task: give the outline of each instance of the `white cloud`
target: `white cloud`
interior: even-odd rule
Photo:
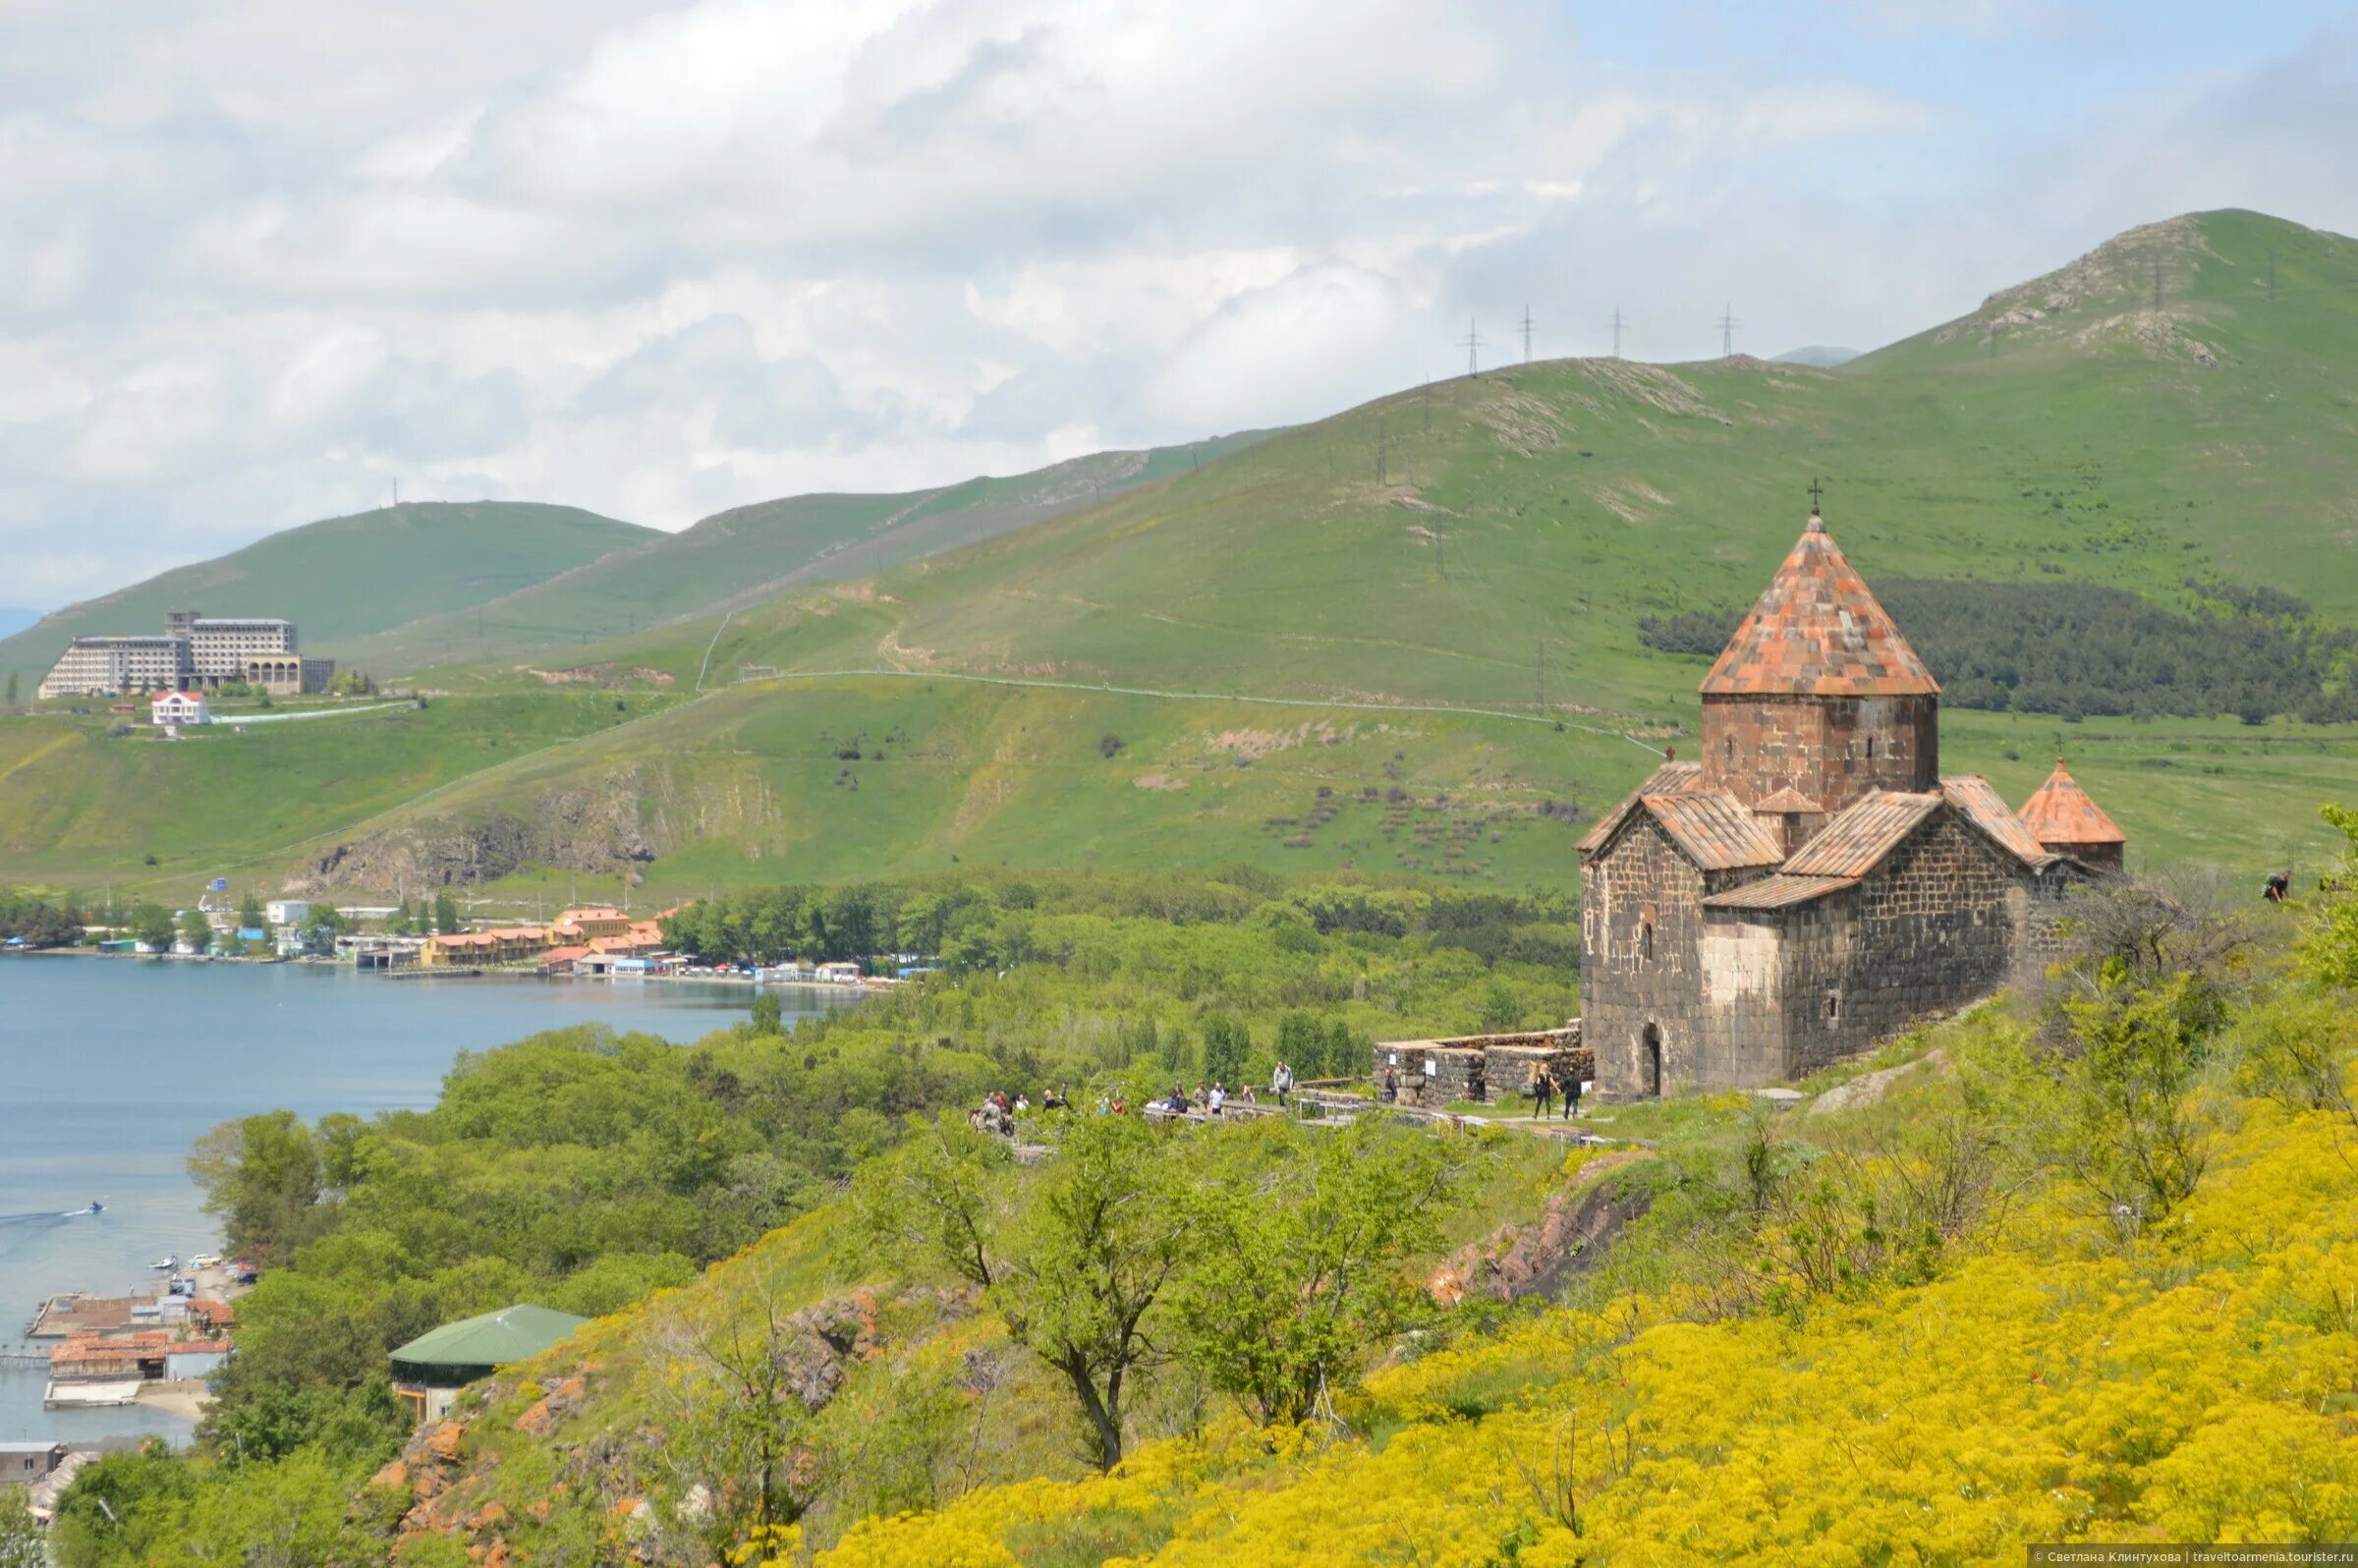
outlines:
[[[1095,443],[1138,444],[1307,417],[1452,368],[1469,313],[1499,341],[1528,303],[1544,352],[1596,351],[1615,304],[1640,320],[1630,351],[1667,357],[1715,349],[1706,323],[1732,295],[1758,348],[1897,336],[2095,240],[2108,228],[2236,196],[2349,227],[2352,59],[2343,33],[2284,60],[2232,62],[2031,134],[2005,117],[1936,106],[1904,67],[1916,33],[2049,35],[2034,5],[1983,0],[1941,20],[1893,0],[1855,0],[1873,26],[1844,32],[1845,71],[1779,67],[1734,32],[1711,65],[1648,66],[1579,42],[1542,0],[1449,9],[1415,0],[578,0],[559,8],[425,0],[363,12],[287,0],[13,0],[0,89],[0,535],[28,594],[76,595],[302,521],[404,495],[544,497],[672,528],[717,508],[814,487],[912,487],[1048,462]]]

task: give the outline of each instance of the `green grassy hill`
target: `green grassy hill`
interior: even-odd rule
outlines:
[[[653,860],[629,864],[657,887],[926,868],[954,855],[1023,864],[1151,864],[1160,858],[1378,868],[1518,882],[1569,877],[1572,810],[1596,812],[1694,727],[1703,660],[1646,646],[1640,617],[1738,610],[1755,596],[1801,528],[1816,476],[1832,532],[1867,578],[2114,586],[2202,617],[2218,583],[2299,595],[2313,623],[2358,622],[2358,508],[2346,478],[2358,450],[2358,243],[2233,211],[2138,229],[2046,279],[1995,295],[1978,313],[1829,371],[1739,358],[1675,367],[1579,360],[1521,366],[1383,399],[1052,519],[855,581],[803,588],[568,652],[570,666],[703,699],[349,823],[356,871],[451,823],[540,822],[595,798],[607,822],[627,800]],[[2316,800],[2349,792],[2358,728],[2197,715],[2086,720],[1951,708],[1944,718],[1945,770],[1986,772],[2019,801],[2061,749],[2146,855],[2256,868],[2314,862]],[[534,657],[437,669],[435,688],[487,695],[541,690]],[[702,593],[733,552],[698,544]],[[0,760],[0,811],[16,786]]]
[[[1207,463],[1260,440],[1264,432],[1245,432],[1185,447],[1099,453],[1010,477],[980,477],[933,489],[901,493],[801,495],[734,509],[477,605],[404,625],[346,650],[354,661],[384,675],[451,661],[522,653],[551,664],[578,645],[695,615],[719,615],[810,583],[850,579],[1016,530]]]
[[[37,682],[74,635],[161,633],[168,608],[197,608],[216,615],[279,616],[297,621],[306,652],[337,653],[351,641],[426,616],[477,605],[653,536],[652,531],[570,507],[488,501],[470,503],[410,503],[283,531],[222,557],[168,571],[111,593],[70,606],[0,642],[0,668]]]

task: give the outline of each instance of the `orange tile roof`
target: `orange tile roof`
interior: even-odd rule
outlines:
[[[2125,835],[2067,770],[2059,756],[2051,774],[2026,803],[2019,815],[2029,832],[2044,846],[2125,843]]]
[[[1654,795],[1643,797],[1643,804],[1689,858],[1702,868],[1712,870],[1777,865],[1784,857],[1781,849],[1760,820],[1728,795],[1715,793]]]
[[[1825,812],[1824,805],[1805,796],[1792,786],[1786,786],[1760,801],[1755,808],[1757,812],[1778,814],[1814,814]]]
[[[1806,530],[1699,688],[1704,695],[1885,696],[1937,694],[1940,687],[1813,513]]]
[[[1878,792],[1848,807],[1783,864],[1783,871],[1799,875],[1863,878],[1945,802],[1941,793]]]
[[[1702,901],[1705,908],[1721,909],[1777,909],[1812,901],[1837,891],[1858,885],[1858,878],[1785,873],[1779,872],[1728,891],[1709,896]]]
[[[1699,762],[1665,759],[1627,797],[1594,825],[1576,844],[1576,851],[1585,855],[1601,848],[1647,795],[1690,793],[1699,784],[1702,770]]]
[[[1941,778],[1940,788],[1944,798],[1987,835],[2026,864],[2034,864],[2048,859],[2048,852],[1985,777],[1976,775]]]

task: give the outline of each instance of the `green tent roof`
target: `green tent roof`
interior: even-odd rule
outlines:
[[[497,1367],[528,1359],[563,1340],[587,1318],[533,1305],[520,1305],[440,1326],[391,1352],[393,1361],[417,1367],[466,1369]]]

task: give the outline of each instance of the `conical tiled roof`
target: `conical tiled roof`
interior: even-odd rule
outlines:
[[[2125,835],[2069,773],[2059,756],[2051,774],[2027,802],[2018,816],[2043,846],[2125,843]]]
[[[1825,531],[1822,519],[1814,512],[1804,532],[1701,686],[1702,694],[1863,697],[1937,694],[1939,686]]]

